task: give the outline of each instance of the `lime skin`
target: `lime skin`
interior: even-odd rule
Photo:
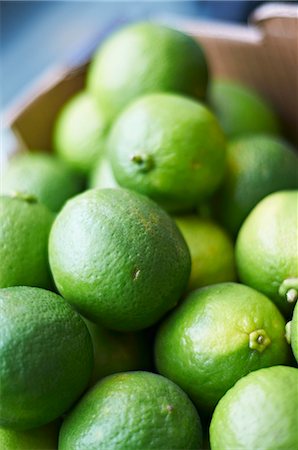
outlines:
[[[221,283],[193,291],[174,311],[161,325],[156,337],[155,348],[155,358],[158,371],[178,384],[190,397],[198,408],[199,412],[208,416],[213,410],[219,400],[236,381],[251,371],[268,366],[287,363],[289,359],[289,347],[285,337],[285,321],[276,307],[268,298],[251,288],[235,283]]]
[[[206,57],[199,43],[189,36],[159,24],[147,22],[141,22],[122,28],[107,39],[95,54],[91,63],[87,78],[87,88],[113,119],[123,108],[140,95],[155,92],[176,92],[197,99],[205,99],[209,75]]]
[[[57,217],[51,231],[49,246],[50,263],[55,282],[60,293],[85,317],[108,328],[120,331],[136,331],[150,326],[155,323],[169,310],[175,306],[186,287],[190,272],[190,257],[187,245],[172,218],[156,204],[146,197],[125,189],[92,189],[70,200]]]
[[[84,319],[90,334],[92,341],[94,353],[94,365],[92,375],[90,381],[91,386],[104,377],[115,373],[136,370],[149,370],[153,365],[151,347],[149,343],[149,337],[145,332],[133,333],[125,333],[109,330],[97,324],[93,323],[86,319]]]
[[[203,104],[179,95],[159,93],[144,96],[136,100],[123,111],[112,126],[107,142],[107,150],[115,178],[119,185],[134,190],[147,196],[154,200],[170,213],[176,213],[192,211],[201,202],[212,195],[224,177],[226,158],[226,138],[214,115]]]
[[[231,239],[224,229],[214,222],[208,219],[203,219],[194,215],[185,215],[174,218],[185,239],[190,251],[192,262],[192,266],[188,289],[190,291],[204,286],[227,281],[236,281],[236,276],[234,252],[234,247]]]
[[[263,450],[288,449],[296,449],[298,445],[297,422],[298,398],[298,369],[284,366],[275,366],[254,371],[237,382],[218,403],[212,418],[210,429],[211,450],[227,450],[234,449],[249,450],[254,449]]]
[[[54,420],[67,411],[80,396],[86,388],[91,374],[93,362],[93,352],[91,340],[86,326],[80,317],[61,297],[54,293],[40,288],[15,286],[8,288],[0,289],[0,311],[1,317],[0,340],[1,344],[0,355],[0,381],[1,387],[0,426],[17,430],[26,430],[44,425]]]
[[[13,430],[9,428],[0,428],[0,448],[6,450],[56,450],[58,443],[59,421],[55,421],[42,427],[32,429],[24,431],[19,431]]]
[[[79,193],[83,188],[83,182],[82,177],[54,155],[39,151],[34,152],[20,153],[11,159],[4,174],[2,182],[2,191],[7,195],[17,192],[35,196],[38,200],[54,212],[60,211],[67,199]]]
[[[274,135],[278,135],[281,131],[281,126],[278,118],[271,105],[256,92],[252,89],[237,82],[221,79],[217,79],[212,82],[209,88],[209,93],[208,97],[210,105],[218,118],[227,136],[232,138],[254,133],[268,133]]]
[[[298,362],[298,307],[298,303],[296,303],[294,310],[292,319],[291,324],[290,340],[293,353],[295,357],[297,364]]]
[[[251,212],[243,224],[237,238],[235,250],[237,271],[242,282],[254,288],[268,296],[280,309],[286,318],[290,318],[298,295],[298,228],[297,224],[298,198],[298,190],[279,191],[264,198]]]
[[[87,176],[94,166],[104,153],[105,147],[105,142],[110,124],[110,120],[107,115],[104,108],[99,105],[95,100],[92,95],[85,91],[81,91],[75,95],[63,106],[58,115],[54,126],[53,141],[53,146],[58,156],[76,171]]]
[[[222,225],[234,236],[236,236],[243,222],[254,207],[265,197],[274,192],[287,189],[298,189],[298,156],[293,147],[284,140],[278,137],[264,134],[253,134],[230,141],[227,151],[227,167],[223,182],[214,200],[214,210],[215,216]]]
[[[35,197],[23,194],[17,194],[13,196],[4,196],[0,197],[0,258],[1,262],[0,273],[0,288],[24,285],[46,288],[50,289],[53,285],[48,259],[48,240],[50,231],[55,215],[45,206],[37,201]]]
[[[94,386],[81,400],[63,423],[59,438],[59,450],[79,449],[92,450],[157,450],[182,450],[200,450],[202,442],[202,433],[200,419],[195,408],[187,396],[179,387],[169,380],[159,375],[140,371],[115,374],[105,378]]]

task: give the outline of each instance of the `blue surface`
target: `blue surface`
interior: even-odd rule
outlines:
[[[123,2],[108,1],[104,2],[72,1],[18,1],[1,1],[1,59],[2,63],[1,84],[1,108],[5,107],[12,102],[30,86],[46,70],[53,65],[70,61],[98,39],[100,34],[108,28],[125,21],[167,14],[179,14],[192,17],[211,17],[234,21],[245,21],[248,13],[261,2],[193,1],[172,1],[164,2],[154,1]]]

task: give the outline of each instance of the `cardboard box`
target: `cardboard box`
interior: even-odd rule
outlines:
[[[246,26],[221,23],[182,19],[178,17],[161,18],[161,21],[190,34],[199,40],[205,49],[213,77],[222,77],[238,80],[253,87],[268,99],[279,114],[286,126],[291,139],[297,142],[298,118],[297,102],[298,98],[298,77],[297,73],[298,59],[298,7],[293,4],[267,4],[257,9],[252,16],[250,24]],[[4,124],[12,129],[16,137],[14,148],[24,147],[35,149],[51,150],[51,139],[54,120],[58,111],[65,101],[84,86],[85,74],[88,60],[78,67],[59,67],[52,70],[43,77],[31,92],[29,92],[5,113]]]

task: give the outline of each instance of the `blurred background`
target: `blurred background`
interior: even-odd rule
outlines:
[[[5,108],[30,87],[43,72],[55,65],[75,64],[85,57],[108,32],[125,22],[145,18],[157,18],[167,16],[175,16],[193,18],[210,19],[242,23],[246,22],[251,11],[264,2],[260,1],[213,1],[209,0],[201,1],[144,1],[140,0],[136,2],[117,1],[0,1],[1,11],[1,109]]]

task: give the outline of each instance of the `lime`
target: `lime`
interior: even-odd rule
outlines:
[[[93,384],[103,377],[119,372],[137,370],[142,370],[149,369],[151,365],[151,352],[147,344],[146,336],[142,332],[136,333],[122,333],[106,329],[85,319],[85,322],[88,328],[92,340],[94,352],[94,365],[91,382]]]
[[[58,445],[58,422],[53,422],[42,427],[25,431],[18,431],[7,428],[0,428],[0,448],[4,450],[56,450]]]
[[[201,412],[210,413],[220,399],[234,384],[237,380],[254,370],[264,367],[286,363],[289,356],[289,348],[285,336],[285,321],[275,305],[267,298],[253,289],[246,286],[234,283],[221,283],[194,291],[165,321],[161,326],[156,339],[156,363],[159,372],[179,385],[190,397]]]
[[[82,190],[82,179],[61,161],[52,155],[41,152],[37,153],[30,152],[19,154],[12,158],[3,176],[2,189],[3,193],[8,194],[19,192],[35,196],[39,201],[55,212],[61,209],[66,200]]]
[[[87,87],[112,116],[116,115],[131,101],[142,94],[154,92],[176,92],[199,99],[205,98],[208,79],[208,69],[204,53],[201,47],[194,39],[178,31],[156,24],[148,22],[143,22],[130,25],[113,34],[98,50],[94,57],[89,70],[87,81]]]
[[[213,193],[223,178],[225,168],[226,148],[225,137],[214,116],[206,107],[197,102],[177,95],[167,94],[152,94],[137,100],[123,112],[113,126],[107,144],[113,171],[117,182],[121,185],[146,195],[159,203],[166,209],[172,212],[178,212],[192,209],[203,199]]]
[[[298,303],[296,303],[293,314],[292,320],[290,323],[290,341],[293,353],[295,357],[297,364],[298,362]]]
[[[193,290],[199,287],[226,281],[234,281],[236,278],[234,258],[234,252],[233,245],[230,238],[222,228],[210,220],[200,218],[194,215],[192,216],[181,216],[175,219],[177,225],[185,239],[190,251],[192,263],[191,273],[189,283],[189,290]]]
[[[121,331],[133,331],[148,327],[156,322],[170,309],[174,307],[187,284],[190,271],[190,257],[188,248],[173,220],[157,205],[149,199],[139,194],[123,189],[92,189],[69,201],[57,217],[50,234],[49,253],[51,267],[57,287],[63,296],[83,315],[95,322],[109,328]]]
[[[218,79],[212,82],[210,87],[209,98],[210,103],[217,117],[227,136],[234,137],[252,133],[266,133],[279,134],[281,126],[278,119],[272,108],[257,92],[250,88],[233,81],[223,80]]]
[[[229,450],[234,449],[249,450],[253,449],[264,450],[282,449],[287,450],[298,448],[297,420],[298,400],[298,369],[290,367],[276,366],[255,371],[238,381],[220,401],[215,410],[211,423],[210,432],[211,450]]]
[[[86,92],[82,91],[77,94],[68,101],[62,108],[56,120],[54,132],[54,146],[59,156],[75,169],[83,173],[88,173],[96,162],[102,155],[104,151],[105,140],[109,124],[109,119],[106,113],[102,107],[94,101],[93,97]]]
[[[62,426],[59,438],[59,450],[79,449],[98,450],[154,450],[197,449],[201,448],[202,435],[200,419],[193,405],[184,392],[171,381],[159,375],[147,372],[131,372],[112,375],[107,377],[90,390],[65,420]]]
[[[115,188],[120,187],[116,181],[108,158],[102,157],[104,158],[100,159],[91,172],[89,180],[89,188]]]
[[[236,262],[240,278],[242,282],[262,292],[274,301],[284,314],[289,315],[293,308],[294,303],[297,299],[298,283],[298,191],[282,191],[270,195],[263,199],[253,210],[245,221],[239,233],[236,245]]]
[[[48,238],[51,226],[55,215],[50,211],[44,205],[37,203],[33,197],[23,195],[18,195],[14,197],[0,197],[0,259],[1,263],[0,272],[0,287],[7,287],[17,285],[28,285],[40,287],[51,287],[52,282],[48,260]]]
[[[45,424],[57,418],[68,409],[75,402],[85,389],[91,374],[93,359],[91,339],[86,326],[77,313],[58,295],[40,288],[24,287],[13,287],[0,290],[1,337],[0,364],[1,403],[0,408],[0,426],[7,427],[18,430],[34,428]]]
[[[223,184],[218,194],[216,203],[217,215],[221,222],[231,233],[236,234],[245,218],[257,203],[264,197],[273,192],[283,189],[289,189],[298,188],[298,157],[291,146],[281,139],[273,136],[259,135],[253,135],[233,140],[228,147],[228,152],[227,169]]]

